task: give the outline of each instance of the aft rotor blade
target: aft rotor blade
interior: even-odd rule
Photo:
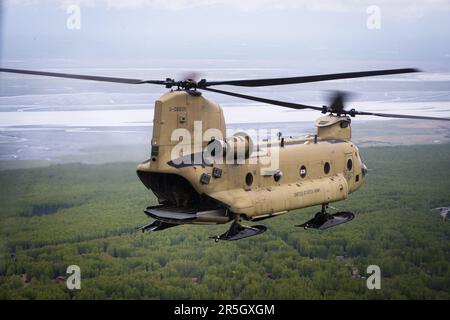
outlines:
[[[1,68],[0,67],[0,72],[14,73],[21,74],[35,75],[52,77],[73,79],[97,81],[118,83],[131,84],[145,84],[143,83],[158,84],[165,85],[166,81],[156,80],[145,80],[125,78],[109,77],[100,76],[84,75],[64,73],[49,72],[28,70],[27,70]]]
[[[283,85],[305,83],[334,80],[366,77],[388,75],[409,73],[420,72],[420,70],[411,68],[404,68],[402,69],[396,69],[380,70],[355,72],[328,74],[305,76],[295,77],[262,79],[246,80],[236,80],[214,81],[209,82],[207,81],[202,85],[206,87],[218,85],[227,85],[238,86],[253,87],[266,86]]]
[[[322,111],[323,109],[322,107],[312,106],[282,101],[269,99],[242,94],[226,91],[209,88],[202,88],[202,90],[205,90],[213,92],[245,99],[259,102],[264,103],[271,104],[279,106],[286,107],[294,109],[312,109]]]
[[[348,112],[348,114],[355,115],[363,115],[374,116],[392,118],[412,119],[431,120],[435,120],[450,121],[450,118],[431,117],[425,116],[406,115],[400,114],[389,114],[383,113],[365,112],[352,110]]]
[[[213,92],[236,97],[249,100],[290,108],[295,109],[310,109],[317,110],[322,112],[326,111],[327,112],[329,111],[327,107],[322,107],[306,105],[288,102],[258,97],[241,94],[227,91],[220,90],[209,88],[202,88],[202,90]],[[357,111],[353,109],[349,111],[343,109],[342,114],[352,115],[350,116],[360,115],[375,116],[391,118],[413,119],[432,120],[437,120],[450,121],[450,118],[429,117],[425,116],[404,115],[398,114],[390,114],[370,112]]]

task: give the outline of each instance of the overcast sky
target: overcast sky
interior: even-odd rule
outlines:
[[[164,58],[173,59],[258,59],[279,60],[288,59],[308,61],[308,59],[342,61],[368,60],[373,61],[427,61],[447,65],[450,60],[450,0],[395,1],[381,0],[368,1],[354,0],[319,0],[313,1],[271,0],[80,0],[2,0],[1,52],[3,60],[52,58],[73,59],[79,61]],[[76,30],[67,29],[67,8],[74,4],[79,5],[81,12],[81,28]],[[368,29],[367,22],[372,16],[367,11],[372,4],[380,8],[380,29]]]

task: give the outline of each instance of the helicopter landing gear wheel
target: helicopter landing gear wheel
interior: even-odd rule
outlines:
[[[237,216],[233,222],[230,227],[226,232],[219,236],[213,236],[209,238],[212,239],[216,242],[218,242],[221,240],[231,241],[238,240],[260,234],[266,231],[267,229],[266,227],[261,225],[251,226],[244,226],[240,224],[240,220]]]
[[[330,228],[350,221],[354,219],[354,214],[350,212],[338,212],[334,214],[331,214],[325,211],[328,207],[328,204],[323,204],[321,211],[316,213],[314,217],[301,225],[297,225],[297,227],[302,227],[306,230],[312,228],[322,230]]]

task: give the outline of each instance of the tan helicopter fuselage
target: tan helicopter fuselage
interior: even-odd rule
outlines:
[[[363,184],[366,172],[357,147],[351,141],[351,125],[349,117],[328,115],[321,117],[316,121],[317,133],[303,138],[283,138],[256,144],[252,147],[250,140],[246,138],[243,145],[245,155],[240,164],[236,159],[227,158],[222,161],[195,161],[195,157],[202,155],[212,141],[220,142],[223,136],[223,144],[227,146],[227,141],[242,141],[242,137],[230,137],[226,140],[226,130],[223,112],[220,106],[200,95],[195,95],[182,91],[172,91],[165,94],[155,102],[151,158],[137,167],[138,175],[147,188],[151,189],[163,206],[196,208],[198,219],[189,223],[225,223],[236,217],[252,220],[264,219],[282,214],[291,210],[330,203],[346,199],[350,193],[355,191]],[[176,129],[190,133],[192,138],[196,135],[204,136],[200,143],[178,138]],[[276,167],[267,164],[268,156],[277,155]],[[213,209],[225,208],[227,213],[223,215],[209,214]],[[194,161],[179,164],[181,158]],[[201,129],[196,131],[197,124],[201,124]],[[190,152],[177,152],[181,150]]]

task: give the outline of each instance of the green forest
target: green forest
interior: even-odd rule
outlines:
[[[332,204],[339,209],[356,213],[353,221],[325,231],[305,230],[294,226],[311,218],[320,207],[308,208],[259,222],[268,228],[267,232],[258,236],[233,242],[214,242],[207,237],[223,233],[230,225],[207,226],[185,225],[158,232],[144,234],[136,229],[150,221],[142,212],[146,206],[157,203],[154,196],[143,186],[136,176],[134,163],[119,163],[95,165],[65,164],[39,168],[0,171],[0,299],[450,299],[450,223],[442,221],[439,213],[429,209],[450,204],[450,145],[371,147],[361,149],[361,155],[370,170],[364,186],[346,200]],[[81,290],[70,290],[66,287],[67,269],[71,264],[81,267]],[[379,265],[382,277],[380,290],[369,290],[366,285],[368,265]]]

